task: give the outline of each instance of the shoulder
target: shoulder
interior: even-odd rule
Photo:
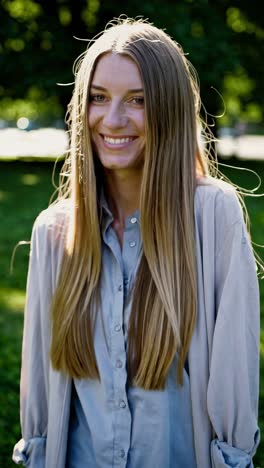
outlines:
[[[199,180],[197,186],[195,194],[195,213],[196,237],[204,246],[203,251],[214,251],[217,256],[224,246],[227,249],[234,245],[234,240],[238,245],[242,242],[248,243],[249,238],[241,204],[235,189],[232,185],[220,180],[209,177],[206,177]]]
[[[58,241],[64,239],[67,231],[67,227],[69,223],[71,208],[71,201],[68,199],[57,201],[39,214],[36,219],[33,226],[32,237],[39,241],[43,242],[49,240]]]
[[[195,213],[197,218],[202,217],[208,217],[212,220],[219,221],[221,220],[223,225],[231,225],[235,223],[243,221],[243,210],[236,191],[234,187],[226,182],[212,177],[203,177],[198,179],[195,195]]]

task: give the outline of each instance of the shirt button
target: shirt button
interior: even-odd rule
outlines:
[[[136,246],[136,242],[134,241],[130,241],[129,246],[130,244],[131,249],[132,248]]]
[[[137,218],[133,217],[131,219],[131,223],[134,224],[137,222]]]
[[[126,405],[125,401],[121,400],[120,399],[119,406],[121,408],[125,408],[126,406]]]
[[[119,452],[119,457],[124,458],[125,456],[125,452],[122,448]]]
[[[115,327],[115,331],[118,332],[122,329],[121,328],[120,324],[117,324]]]
[[[118,287],[118,291],[122,291],[122,286],[121,283]]]
[[[122,366],[122,361],[118,359],[116,362],[115,366],[118,368],[121,368]]]

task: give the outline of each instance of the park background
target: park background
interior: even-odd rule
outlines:
[[[18,247],[14,260],[12,274],[9,269],[14,248],[19,241],[30,239],[32,224],[38,213],[48,205],[51,196],[55,189],[51,182],[55,155],[49,150],[46,155],[19,153],[22,142],[39,129],[46,127],[64,131],[64,117],[73,87],[56,84],[74,82],[72,70],[73,62],[86,48],[87,42],[76,39],[90,39],[105,27],[106,22],[123,13],[129,17],[142,16],[165,30],[181,44],[199,75],[202,103],[202,116],[209,124],[213,133],[227,138],[233,149],[218,158],[220,170],[233,182],[246,189],[253,189],[259,183],[255,174],[246,170],[254,171],[263,179],[264,164],[257,145],[257,138],[263,138],[264,82],[263,58],[264,54],[264,8],[261,3],[251,0],[215,0],[209,4],[206,0],[184,0],[180,1],[156,0],[103,1],[97,0],[0,0],[0,222],[0,263],[1,267],[0,300],[0,468],[16,466],[11,462],[12,447],[20,437],[19,412],[19,376],[25,290],[29,251],[28,244]],[[263,244],[264,222],[264,200],[261,196],[244,197],[251,220],[251,239],[257,244]],[[259,423],[264,435],[264,331],[261,335],[261,355]],[[237,143],[244,137],[243,132],[254,137],[250,144],[250,152],[244,160],[238,159]],[[15,141],[18,134],[16,155],[5,154],[1,140],[2,135],[10,135],[10,147]],[[263,440],[254,461],[256,467],[264,468],[264,444]],[[260,280],[262,317],[264,313],[264,281]],[[57,163],[54,179],[56,185],[62,161]],[[264,249],[255,246],[256,252],[264,259]],[[46,142],[34,139],[38,147],[43,149]],[[261,187],[253,194],[260,195],[264,191]]]

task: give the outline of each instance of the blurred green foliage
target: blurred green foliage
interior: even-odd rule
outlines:
[[[198,71],[201,88],[202,101],[209,114],[218,115],[226,112],[220,123],[230,125],[240,119],[258,122],[263,120],[264,96],[262,88],[264,80],[264,67],[260,66],[264,52],[264,17],[261,4],[254,8],[249,0],[216,0],[210,3],[206,0],[162,0],[130,0],[124,4],[123,0],[112,2],[105,2],[98,0],[0,0],[0,59],[1,75],[0,98],[0,118],[13,120],[23,115],[31,119],[63,118],[72,92],[72,86],[57,86],[56,83],[70,83],[75,81],[71,71],[74,60],[85,50],[87,43],[75,40],[73,36],[88,40],[104,28],[106,23],[114,17],[124,14],[130,17],[141,16],[147,18],[157,26],[163,28],[182,45],[190,60]]]

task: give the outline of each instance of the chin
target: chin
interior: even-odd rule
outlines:
[[[121,160],[114,159],[107,157],[106,158],[98,157],[100,161],[103,168],[111,170],[128,170],[139,169],[143,168],[143,165],[144,161],[142,157],[138,158],[139,159],[125,160],[121,161]]]

